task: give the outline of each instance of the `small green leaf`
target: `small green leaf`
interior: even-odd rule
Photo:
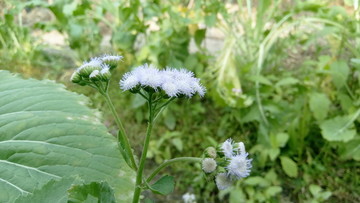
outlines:
[[[295,78],[291,77],[287,77],[287,78],[282,79],[275,84],[275,86],[279,87],[282,86],[286,86],[293,85],[299,83],[299,80]]]
[[[272,186],[268,188],[265,190],[265,195],[268,197],[272,197],[276,195],[282,191],[282,188],[279,186]]]
[[[345,85],[350,71],[348,66],[346,62],[341,60],[340,61],[336,61],[331,64],[330,67],[333,82],[337,88],[340,88],[344,86]]]
[[[358,114],[358,113],[353,114],[355,115],[349,116],[340,116],[324,121],[320,126],[320,127],[322,131],[322,135],[326,140],[331,141],[341,141],[346,142],[352,139],[353,139],[356,134],[356,130],[354,126],[353,121],[357,118]]]
[[[171,176],[166,175],[157,180],[152,186],[151,184],[150,190],[158,194],[167,195],[173,192],[175,184],[174,182],[174,178]]]
[[[309,186],[309,189],[311,193],[313,196],[318,196],[316,195],[322,191],[320,190],[322,190],[320,186],[312,184]]]
[[[205,37],[206,31],[206,29],[199,29],[197,30],[196,30],[194,38],[196,45],[200,47],[202,42]]]
[[[177,150],[181,152],[183,149],[183,143],[181,139],[179,138],[175,138],[171,140],[172,144],[176,147]]]
[[[164,119],[164,122],[166,126],[169,130],[174,130],[176,126],[176,119],[172,112],[168,111],[167,110],[167,114],[166,112]]]
[[[293,160],[288,157],[284,156],[280,157],[282,167],[285,173],[290,177],[297,177],[298,175],[298,169],[296,164]]]
[[[211,27],[215,25],[216,21],[217,17],[216,19],[216,14],[212,14],[205,16],[205,24],[209,27]]]
[[[280,147],[284,147],[286,144],[289,138],[289,135],[286,133],[278,133],[277,135],[276,133],[276,138],[278,146]]]
[[[137,94],[136,94],[133,99],[132,102],[131,107],[134,108],[134,109],[139,107],[145,104],[146,103],[146,99],[144,99],[141,95]]]
[[[114,191],[113,190],[108,184],[107,182],[91,182],[93,183],[86,184],[76,185],[72,187],[68,190],[69,195],[69,199],[68,203],[80,203],[84,202],[90,197],[94,198],[98,201],[95,202],[108,203],[115,203]]]
[[[280,153],[280,149],[278,148],[273,148],[268,150],[269,158],[273,161],[277,158]]]
[[[262,187],[266,187],[270,185],[269,181],[263,178],[264,177],[257,176],[253,176],[255,177],[250,177],[246,179],[245,179],[244,183],[248,185],[254,186],[258,186],[257,185]]]
[[[327,94],[321,93],[313,93],[308,96],[310,97],[309,102],[310,109],[316,119],[316,120],[320,121],[324,120],[327,116],[331,102],[330,101],[326,95]]]

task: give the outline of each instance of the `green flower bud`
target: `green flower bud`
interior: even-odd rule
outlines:
[[[72,74],[72,75],[70,80],[74,83],[79,83],[81,81],[81,77],[79,73],[76,71]]]
[[[217,152],[215,148],[213,147],[208,147],[205,152],[206,156],[210,157],[214,159],[217,157]]]
[[[78,69],[79,74],[83,77],[85,78],[89,78],[90,75],[93,71],[98,70],[100,71],[101,69],[102,62],[100,60],[96,59],[92,59],[91,61],[84,64]]]
[[[105,55],[101,57],[100,60],[104,63],[108,65],[110,69],[111,70],[117,67],[119,61],[123,58],[122,56],[114,55]]]

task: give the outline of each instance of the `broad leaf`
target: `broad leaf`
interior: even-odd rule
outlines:
[[[351,158],[357,161],[360,161],[360,137],[358,136],[349,142],[345,143],[343,147],[344,149],[341,155],[342,158],[347,159]]]
[[[153,184],[150,189],[155,193],[165,195],[167,195],[173,192],[175,183],[174,182],[174,178],[171,176],[166,175],[162,177]]]
[[[74,203],[91,202],[90,199],[93,200],[93,199],[97,201],[94,202],[109,203],[115,203],[114,191],[113,190],[106,182],[93,182],[89,184],[74,185],[68,192],[69,192],[69,198],[68,202],[70,203]]]
[[[66,91],[63,86],[50,81],[24,80],[5,71],[0,71],[0,202],[14,202],[19,196],[29,194],[42,187],[51,180],[59,180],[63,177],[77,175],[86,182],[93,182],[106,181],[114,188],[116,199],[122,202],[127,202],[131,200],[133,187],[132,179],[134,174],[123,160],[118,149],[116,139],[108,133],[106,127],[102,125],[96,116],[97,112],[86,107],[87,101],[85,97]]]
[[[69,178],[63,178],[60,180],[51,180],[40,189],[33,191],[33,193],[29,193],[28,195],[24,196],[21,197],[16,200],[16,203],[27,203],[32,202],[43,203],[47,202],[66,203],[68,202],[68,198],[67,189],[71,187],[74,183],[75,184],[81,183],[82,179],[76,178],[71,177]]]
[[[340,116],[324,121],[320,126],[320,127],[322,131],[322,135],[326,140],[331,141],[341,141],[346,142],[352,139],[353,139],[356,134],[356,130],[353,123],[359,114],[360,113],[355,113],[354,115],[348,116]]]
[[[281,158],[280,156],[281,164],[281,165],[285,173],[290,177],[297,177],[298,175],[298,169],[296,164],[293,160],[288,157],[284,156],[282,156]]]

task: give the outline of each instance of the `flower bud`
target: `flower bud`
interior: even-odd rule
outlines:
[[[215,179],[216,184],[219,190],[223,190],[231,186],[232,182],[229,178],[226,173],[221,173],[217,174],[217,175]]]
[[[101,64],[102,64],[100,60],[96,59],[92,59],[91,61],[83,64],[78,70],[79,74],[83,77],[85,78],[89,78],[90,74],[95,70],[101,70]]]
[[[209,173],[214,172],[217,166],[217,165],[216,161],[212,158],[205,158],[204,160],[203,158],[202,164],[202,168],[204,172]]]
[[[100,75],[100,71],[98,70],[94,70],[89,76],[90,80],[95,81],[99,81],[101,76]]]
[[[122,56],[114,55],[105,55],[100,58],[102,62],[108,65],[110,69],[111,70],[117,67],[118,63],[118,61],[119,61],[123,58]]]
[[[208,147],[205,152],[206,156],[207,156],[214,159],[217,157],[217,152],[215,148],[213,147]]]
[[[79,73],[76,71],[72,74],[72,75],[70,80],[74,83],[79,83],[81,81],[81,77]]]
[[[106,81],[110,80],[111,77],[110,68],[108,65],[104,64],[103,63],[102,68],[100,72],[100,78],[101,80],[106,82]]]

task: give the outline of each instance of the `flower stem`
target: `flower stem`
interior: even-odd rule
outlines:
[[[147,130],[145,139],[143,149],[140,160],[139,167],[137,171],[136,182],[135,186],[135,190],[133,198],[133,203],[138,203],[141,191],[141,187],[142,181],[143,172],[145,164],[146,157],[150,140],[151,133],[153,125],[153,116],[152,99],[152,95],[153,94],[149,93],[148,103],[149,109],[149,118]]]
[[[151,175],[147,178],[147,182],[149,182],[164,168],[176,162],[201,162],[202,158],[194,157],[179,157],[177,158],[171,159],[164,162],[153,171]]]
[[[103,93],[103,94],[107,103],[110,108],[113,115],[115,119],[115,121],[119,129],[118,138],[118,140],[121,148],[122,147],[124,149],[130,160],[131,166],[129,166],[135,170],[137,170],[137,166],[135,161],[134,156],[131,149],[128,138],[127,138],[125,130],[119,117],[111,100],[107,91]],[[123,158],[126,159],[126,157]]]

